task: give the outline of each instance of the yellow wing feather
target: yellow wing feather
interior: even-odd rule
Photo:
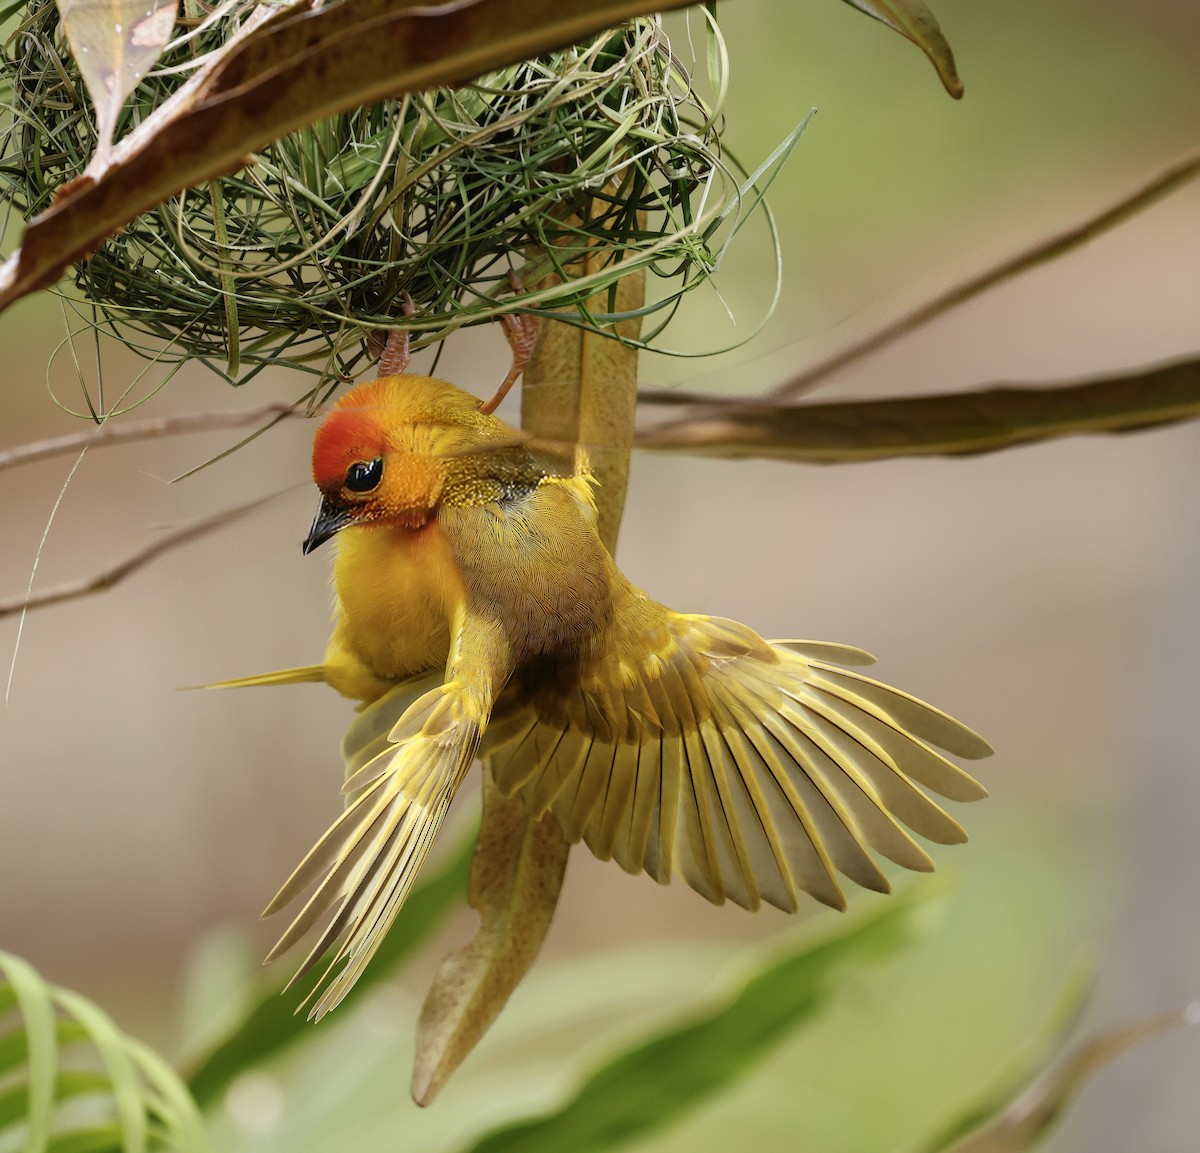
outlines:
[[[414,697],[414,691],[429,684],[430,676],[403,683],[364,712],[347,733],[347,808],[307,854],[264,911],[264,916],[275,913],[317,883],[313,892],[269,954],[268,961],[288,950],[326,916],[331,917],[293,978],[298,979],[336,945],[318,986],[309,1016],[317,1020],[342,1000],[378,947],[407,897],[459,785],[474,759],[486,716],[474,708],[475,698],[456,681],[440,683]]]
[[[565,692],[559,668],[540,686],[527,678],[502,697],[484,747],[502,791],[522,794],[534,815],[552,811],[568,839],[585,842],[596,855],[665,882],[674,871],[708,899],[757,908],[762,901],[793,911],[800,889],[837,908],[846,904],[836,874],[884,892],[889,886],[870,849],[914,871],[932,869],[933,861],[908,831],[943,844],[966,840],[963,828],[917,785],[961,801],[985,796],[982,786],[929,745],[972,759],[990,754],[990,745],[966,726],[915,697],[832,663],[864,665],[874,658],[849,646],[799,641],[768,643],[747,627],[719,618],[677,615],[646,601],[637,606],[637,626],[606,651],[623,654],[615,676],[612,659],[580,663],[574,688]]]

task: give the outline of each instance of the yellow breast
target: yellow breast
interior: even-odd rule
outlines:
[[[463,579],[436,518],[419,530],[388,527],[353,527],[339,533],[334,578],[337,597],[337,620],[325,659],[327,678],[341,693],[363,700],[375,699],[393,682],[446,663],[449,647],[451,622],[464,601]]]

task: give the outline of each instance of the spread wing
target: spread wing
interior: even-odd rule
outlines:
[[[993,751],[982,738],[932,705],[838,665],[869,665],[871,655],[846,646],[801,641],[770,643],[733,620],[673,614],[649,601],[611,652],[619,657],[541,670],[541,684],[527,676],[500,699],[484,749],[501,790],[522,794],[535,816],[551,810],[569,839],[584,842],[601,859],[615,858],[628,872],[646,871],[664,884],[674,870],[709,900],[757,908],[762,901],[794,911],[799,889],[836,908],[846,904],[836,873],[883,892],[889,887],[869,848],[912,870],[931,870],[933,861],[907,830],[939,843],[963,842],[967,834],[919,785],[961,802],[987,795],[974,779],[929,746],[974,759]]]
[[[293,945],[329,913],[333,913],[292,981],[307,971],[336,943],[309,1016],[318,1018],[341,1001],[374,953],[403,904],[454,795],[475,756],[485,718],[470,706],[473,698],[456,680],[442,684],[441,672],[406,681],[363,711],[347,732],[344,747],[349,775],[343,790],[348,796],[347,807],[302,861],[263,913],[268,916],[294,900],[316,882],[316,888],[266,959],[270,961]]]

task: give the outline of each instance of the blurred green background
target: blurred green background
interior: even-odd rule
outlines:
[[[1200,930],[1194,912],[1200,811],[1196,491],[1200,431],[1187,427],[1133,436],[1074,440],[974,460],[889,462],[831,468],[637,457],[619,558],[631,578],[674,608],[733,616],[768,634],[860,643],[880,656],[879,676],[935,702],[984,732],[999,752],[979,770],[993,798],[958,812],[972,843],[935,854],[953,883],[919,947],[854,979],[820,1021],[690,1118],[634,1146],[647,1150],[892,1150],[929,1132],[996,1078],[1045,1017],[1080,957],[1098,965],[1086,1023],[1096,1029],[1200,994]],[[29,616],[0,727],[0,945],[97,1000],[135,1033],[176,1052],[186,973],[205,939],[210,990],[274,939],[256,914],[337,806],[338,741],[351,707],[318,686],[237,694],[175,694],[174,687],[314,660],[328,629],[327,557],[298,551],[314,507],[306,470],[311,428],[294,421],[182,485],[165,482],[230,443],[222,433],[90,454],[79,468],[51,528],[36,577],[40,587],[102,569],[171,525],[276,488],[288,491],[265,511],[169,558],[108,593]],[[935,1],[968,90],[956,105],[912,46],[834,0],[730,0],[719,8],[735,74],[726,142],[752,168],[814,104],[820,111],[772,191],[786,258],[783,301],[764,334],[750,346],[713,360],[643,359],[645,383],[749,391],[771,385],[910,301],[1102,206],[1194,140],[1200,97],[1200,6],[1072,0]],[[361,1093],[364,1131],[453,1150],[479,1125],[551,1102],[607,1051],[701,995],[755,942],[793,931],[794,918],[711,907],[683,886],[661,888],[576,852],[544,959],[438,1105],[423,1115],[407,1101],[412,1016],[439,956],[471,930],[467,914],[392,987],[304,1056],[285,1088],[265,1074],[230,1097],[226,1140],[285,1150],[314,1125],[321,1091]],[[836,379],[823,396],[887,395],[1088,376],[1195,352],[1200,312],[1200,188],[1190,188],[1063,260],[1000,288]],[[1054,1150],[1191,1150],[1199,1123],[1200,1041],[1185,1034],[1155,1042],[1102,1074],[1047,1145]],[[9,387],[1,420],[5,446],[78,428],[46,395],[46,364],[63,335],[58,303],[46,294],[0,316]],[[769,294],[761,229],[721,271],[720,293],[695,293],[668,335],[672,346],[697,352],[751,328]],[[0,475],[0,590],[21,593],[70,462],[61,460]],[[264,376],[238,396],[196,367],[148,403],[142,414],[251,406],[302,391],[294,379]],[[501,374],[508,354],[498,331],[470,332],[447,349],[438,373],[483,393]],[[70,356],[61,350],[48,373],[60,400],[80,408]],[[108,352],[105,393],[118,395],[142,365]],[[19,629],[0,620],[0,653],[6,666]]]

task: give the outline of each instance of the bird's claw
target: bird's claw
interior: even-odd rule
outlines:
[[[382,377],[400,375],[406,372],[411,359],[409,330],[404,327],[389,330],[384,348],[379,360],[377,376]],[[416,314],[416,308],[409,293],[405,290],[402,294],[402,310],[404,317],[409,318]]]
[[[532,357],[540,329],[540,319],[535,315],[524,313],[507,313],[498,317],[512,352],[512,365],[492,398],[481,406],[481,412],[488,414],[494,412],[522,373]]]

